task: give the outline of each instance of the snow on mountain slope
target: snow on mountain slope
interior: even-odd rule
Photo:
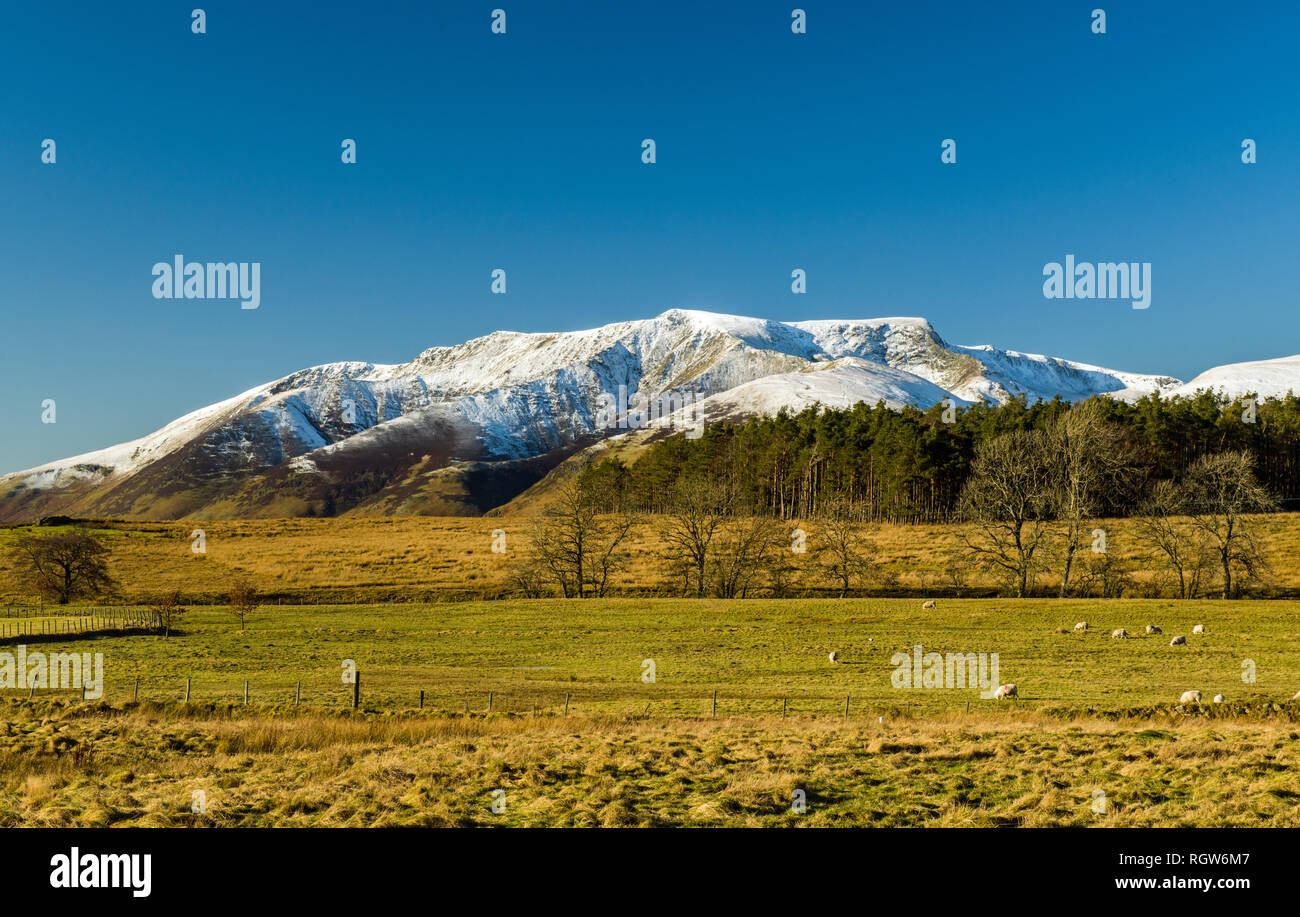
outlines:
[[[813,321],[793,324],[810,332],[821,349],[830,356],[852,355],[889,364],[937,384],[961,400],[1002,402],[1019,395],[1048,400],[1058,394],[1069,400],[1078,400],[1098,394],[1120,394],[1133,398],[1179,384],[1171,377],[1120,372],[1061,359],[996,349],[991,346],[948,345],[926,320],[917,318],[891,318],[865,321]]]
[[[1300,354],[1281,358],[1224,365],[1203,372],[1188,382],[1169,391],[1168,395],[1191,395],[1201,390],[1207,390],[1232,398],[1253,394],[1260,398],[1283,397],[1292,392],[1300,394]]]
[[[175,420],[154,433],[136,440],[58,461],[30,471],[0,477],[0,483],[9,478],[22,478],[26,486],[36,488],[59,486],[100,478],[113,473],[125,474],[140,468],[180,447],[215,419],[231,414],[241,405],[265,390],[269,386],[262,386],[230,399],[200,409]]]
[[[656,317],[564,333],[497,332],[454,346],[432,347],[405,364],[340,362],[304,369],[178,419],[144,438],[0,478],[0,519],[29,516],[57,503],[61,511],[143,514],[164,494],[168,512],[201,513],[216,505],[264,506],[269,513],[287,490],[303,505],[360,500],[414,474],[411,469],[528,460],[576,448],[620,431],[602,413],[601,403],[642,404],[685,392],[704,399],[709,420],[819,404],[840,407],[862,401],[927,406],[942,400],[1003,402],[1012,397],[1082,399],[1101,392],[1122,398],[1176,390],[1177,379],[1124,372],[1054,358],[992,348],[950,345],[921,317],[784,322],[674,308]],[[1279,379],[1296,367],[1277,369]]]
[[[882,401],[894,410],[909,405],[927,408],[950,397],[948,392],[923,378],[895,368],[852,357],[846,357],[835,361],[812,364],[797,371],[770,375],[704,399],[700,405],[707,421],[729,417],[776,413],[783,408],[796,412],[816,404],[828,408],[843,409],[864,401],[873,405]],[[665,418],[659,422],[670,426],[682,423],[680,411],[676,418]]]

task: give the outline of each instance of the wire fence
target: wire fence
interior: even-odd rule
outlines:
[[[4,617],[0,621],[0,643],[57,639],[64,637],[152,632],[156,623],[150,610],[141,606],[106,606],[102,607],[82,606],[12,606],[4,606]]]
[[[287,676],[235,679],[212,673],[190,676],[147,674],[104,680],[97,690],[30,686],[22,697],[56,696],[112,705],[134,703],[304,709],[308,710],[396,713],[424,712],[433,715],[535,717],[565,717],[573,715],[643,716],[697,718],[757,717],[831,717],[845,720],[892,719],[943,713],[1025,709],[1019,698],[1006,702],[977,698],[939,702],[882,701],[879,697],[794,692],[784,695],[768,691],[756,694],[732,690],[696,690],[678,686],[671,693],[625,692],[596,688],[555,689],[551,686],[530,687],[514,685],[505,690],[454,688],[420,688],[367,677],[358,671],[356,682]]]
[[[477,718],[562,718],[573,716],[699,720],[722,719],[811,719],[863,724],[956,715],[1015,715],[1023,712],[1053,715],[1234,717],[1248,714],[1300,723],[1300,698],[1244,696],[1229,704],[1134,701],[1098,710],[1050,697],[991,699],[978,694],[932,693],[916,701],[865,693],[785,692],[768,687],[748,691],[736,684],[713,690],[697,685],[640,691],[591,686],[511,685],[499,691],[482,685],[421,688],[411,676],[370,677],[358,673],[358,681],[346,683],[317,674],[300,679],[289,673],[234,677],[227,673],[205,672],[192,676],[152,672],[96,680],[90,688],[46,686],[45,682],[0,691],[0,698],[11,700],[58,698],[91,708],[103,705],[116,709],[155,705],[198,715],[236,715],[245,707],[250,715],[293,713],[413,715]]]

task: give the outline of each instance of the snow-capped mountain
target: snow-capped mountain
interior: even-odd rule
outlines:
[[[54,513],[162,518],[272,516],[359,511],[394,513],[476,512],[504,503],[572,452],[619,432],[628,410],[685,395],[703,403],[708,420],[822,405],[839,407],[861,402],[927,406],[943,400],[1002,402],[1012,397],[1081,399],[1101,393],[1123,398],[1179,390],[1180,381],[982,346],[951,346],[922,318],[785,322],[675,309],[651,319],[617,323],[585,331],[531,334],[501,331],[455,346],[430,348],[406,364],[336,363],[305,369],[188,415],[141,439],[0,478],[0,520],[21,521]],[[1300,357],[1276,375],[1300,374]]]
[[[1300,393],[1300,354],[1281,358],[1224,365],[1207,370],[1185,384],[1169,390],[1170,395],[1191,395],[1202,390],[1208,390],[1232,399],[1252,394],[1260,398],[1281,397],[1293,392]]]

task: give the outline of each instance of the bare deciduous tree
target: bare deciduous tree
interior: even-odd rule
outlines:
[[[228,595],[228,607],[231,614],[238,618],[241,632],[245,630],[246,618],[254,612],[260,605],[261,598],[259,592],[249,579],[235,579],[231,584]]]
[[[181,603],[181,594],[179,590],[173,590],[149,606],[149,618],[151,627],[166,638],[170,636],[172,628],[177,625],[186,612]]]
[[[845,598],[855,583],[870,575],[876,564],[869,558],[874,552],[874,545],[861,537],[857,527],[860,516],[857,507],[843,496],[835,496],[823,501],[821,526],[824,551],[824,567],[829,577],[840,586],[839,598]]]
[[[16,539],[10,550],[19,571],[42,596],[57,600],[58,604],[68,604],[73,598],[98,596],[116,585],[108,569],[109,548],[102,540],[81,528],[70,532],[42,535],[26,534]]]
[[[1276,507],[1274,496],[1255,478],[1253,457],[1247,451],[1227,451],[1200,457],[1189,467],[1181,482],[1182,502],[1192,526],[1204,535],[1218,562],[1221,574],[1222,598],[1232,598],[1244,583],[1259,580],[1267,568],[1254,534],[1249,514],[1269,511]]]
[[[1121,598],[1132,586],[1132,580],[1126,564],[1119,558],[1109,552],[1088,555],[1084,563],[1079,592],[1096,595],[1102,598]]]
[[[607,504],[608,495],[580,485],[575,477],[558,487],[556,498],[535,520],[532,531],[532,553],[523,563],[536,565],[556,581],[564,598],[604,597],[609,585],[611,576],[626,565],[624,544],[635,523],[634,517],[626,512],[602,513]]]
[[[693,585],[697,597],[704,597],[709,582],[710,566],[714,559],[714,540],[730,511],[732,503],[731,496],[724,484],[700,478],[682,480],[674,489],[669,500],[670,511],[663,526],[662,538],[669,553],[682,567],[686,580],[686,588],[689,593]]]
[[[784,527],[780,520],[758,515],[749,515],[729,522],[722,527],[716,554],[715,592],[719,598],[743,598],[767,565],[773,553],[784,540]]]
[[[1176,582],[1179,598],[1186,599],[1196,598],[1199,593],[1208,554],[1203,534],[1183,515],[1186,509],[1181,488],[1177,481],[1163,480],[1157,482],[1149,496],[1141,505],[1135,522],[1139,536],[1153,546],[1164,559]]]
[[[549,571],[538,559],[535,553],[530,553],[523,561],[513,564],[507,577],[507,586],[513,594],[525,598],[540,598],[549,595],[548,576]]]
[[[1123,428],[1105,421],[1099,402],[1089,400],[1074,406],[1058,418],[1045,432],[1045,445],[1052,475],[1053,514],[1060,524],[1059,551],[1061,566],[1060,597],[1068,596],[1076,555],[1088,541],[1091,528],[1089,523],[1105,500],[1132,491],[1136,472],[1135,454]]]
[[[1053,473],[1045,434],[1038,430],[1018,431],[1004,434],[979,446],[959,500],[959,512],[975,529],[963,535],[964,544],[973,561],[1005,576],[1017,598],[1027,596],[1032,588],[1037,556],[1047,539],[1047,525],[1054,502]]]

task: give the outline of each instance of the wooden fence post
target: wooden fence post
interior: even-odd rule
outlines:
[[[844,708],[844,719],[847,720],[849,711],[849,697],[847,694],[846,696]]]
[[[493,707],[494,696],[493,692],[489,692],[488,697],[488,701],[487,712],[491,714]]]
[[[787,713],[787,707],[788,699],[783,698],[782,711],[782,717],[786,719]]]
[[[249,702],[249,683],[246,678],[244,681],[244,703],[246,706]]]
[[[138,702],[139,690],[139,678],[138,675],[135,679],[134,688],[134,700]]]
[[[301,681],[299,680],[296,684],[295,700],[294,702],[296,707],[300,704],[301,688]]]
[[[569,710],[571,694],[567,693],[566,692],[566,696],[564,708],[564,716],[567,717]]]
[[[425,690],[421,690],[419,693],[419,709],[424,709]]]
[[[717,702],[717,693],[716,689],[713,691],[712,700],[711,717],[716,718]]]
[[[361,675],[359,669],[354,673],[353,692],[353,709],[357,709],[359,706],[360,693]]]
[[[190,700],[191,692],[191,678],[187,676],[186,680],[184,701],[188,704]]]

